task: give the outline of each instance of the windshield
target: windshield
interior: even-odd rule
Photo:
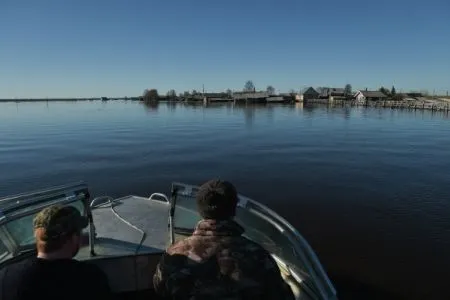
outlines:
[[[192,195],[196,191],[188,190],[184,190],[178,192],[176,199],[176,208],[174,214],[173,223],[173,227],[180,230],[193,231],[196,225],[201,219],[197,212],[196,202]]]
[[[33,219],[39,211],[35,211],[36,206],[30,206],[20,212],[24,214],[2,224],[0,227],[1,242],[0,243],[0,263],[12,256],[18,254],[23,250],[34,249],[35,243],[33,228]],[[77,201],[70,204],[72,206],[78,209],[83,216],[85,214],[83,201]],[[30,214],[25,213],[30,210]]]

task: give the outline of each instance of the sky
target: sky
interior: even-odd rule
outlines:
[[[139,96],[147,88],[157,88],[161,94],[172,88],[178,92],[200,90],[205,86],[205,91],[242,90],[247,80],[252,80],[257,90],[265,90],[269,84],[281,92],[319,86],[343,87],[349,82],[354,89],[377,89],[381,86],[396,87],[397,91],[418,90],[440,93],[450,90],[450,0],[393,0],[387,1],[337,0],[157,0],[79,0],[75,1],[55,0],[0,0],[0,98],[91,97]]]

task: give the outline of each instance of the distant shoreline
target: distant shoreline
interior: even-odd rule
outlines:
[[[99,97],[95,98],[27,98],[5,99],[0,99],[0,103],[3,102],[60,102],[81,101],[108,101],[127,100],[132,100],[137,101],[141,98],[139,97],[124,97],[110,98],[102,99],[102,97]]]
[[[441,111],[450,112],[450,98],[444,97],[438,97],[432,98],[430,97],[419,100],[405,100],[397,101],[393,100],[365,101],[359,102],[355,100],[343,100],[315,99],[311,99],[300,101],[307,105],[310,104],[318,104],[335,106],[366,107],[401,109],[424,110]],[[142,97],[132,97],[110,98],[102,97],[104,98],[58,98],[12,99],[0,99],[0,103],[16,102],[16,103],[39,102],[66,102],[89,101],[101,101],[105,102],[112,101],[128,100],[133,101],[140,101]],[[156,104],[169,102],[190,104],[193,103],[204,104],[203,101],[192,101],[170,100],[165,99],[153,102]],[[232,103],[235,101],[211,101],[207,104],[222,103]],[[268,103],[247,103],[250,104],[282,104],[280,103]],[[247,104],[243,101],[237,101],[236,105]],[[286,104],[293,104],[296,102],[283,103]]]

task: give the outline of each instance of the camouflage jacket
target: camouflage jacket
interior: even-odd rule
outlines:
[[[259,245],[243,237],[244,229],[234,221],[230,220],[226,221],[202,220],[197,225],[193,235],[170,246],[163,255],[155,273],[153,280],[154,287],[157,294],[174,299],[189,299],[193,300],[204,299],[295,299],[291,289],[283,280],[277,265],[268,252]]]

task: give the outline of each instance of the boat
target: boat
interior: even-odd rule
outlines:
[[[199,190],[197,186],[180,183],[172,183],[170,194],[154,193],[147,197],[131,195],[114,199],[108,196],[92,198],[87,184],[83,182],[75,183],[7,197],[0,199],[0,283],[4,267],[18,262],[36,255],[35,244],[32,227],[33,218],[43,208],[56,204],[75,206],[89,221],[89,226],[83,231],[83,244],[75,259],[97,265],[106,273],[113,291],[122,299],[158,299],[153,290],[152,278],[161,255],[169,245],[192,234],[196,224],[201,219],[196,210],[195,194]],[[315,253],[307,242],[291,224],[266,206],[240,194],[235,220],[245,228],[245,236],[259,244],[269,251],[277,263],[284,280],[290,285],[297,299],[337,300],[337,293]],[[0,286],[0,296],[2,291],[7,286]]]

